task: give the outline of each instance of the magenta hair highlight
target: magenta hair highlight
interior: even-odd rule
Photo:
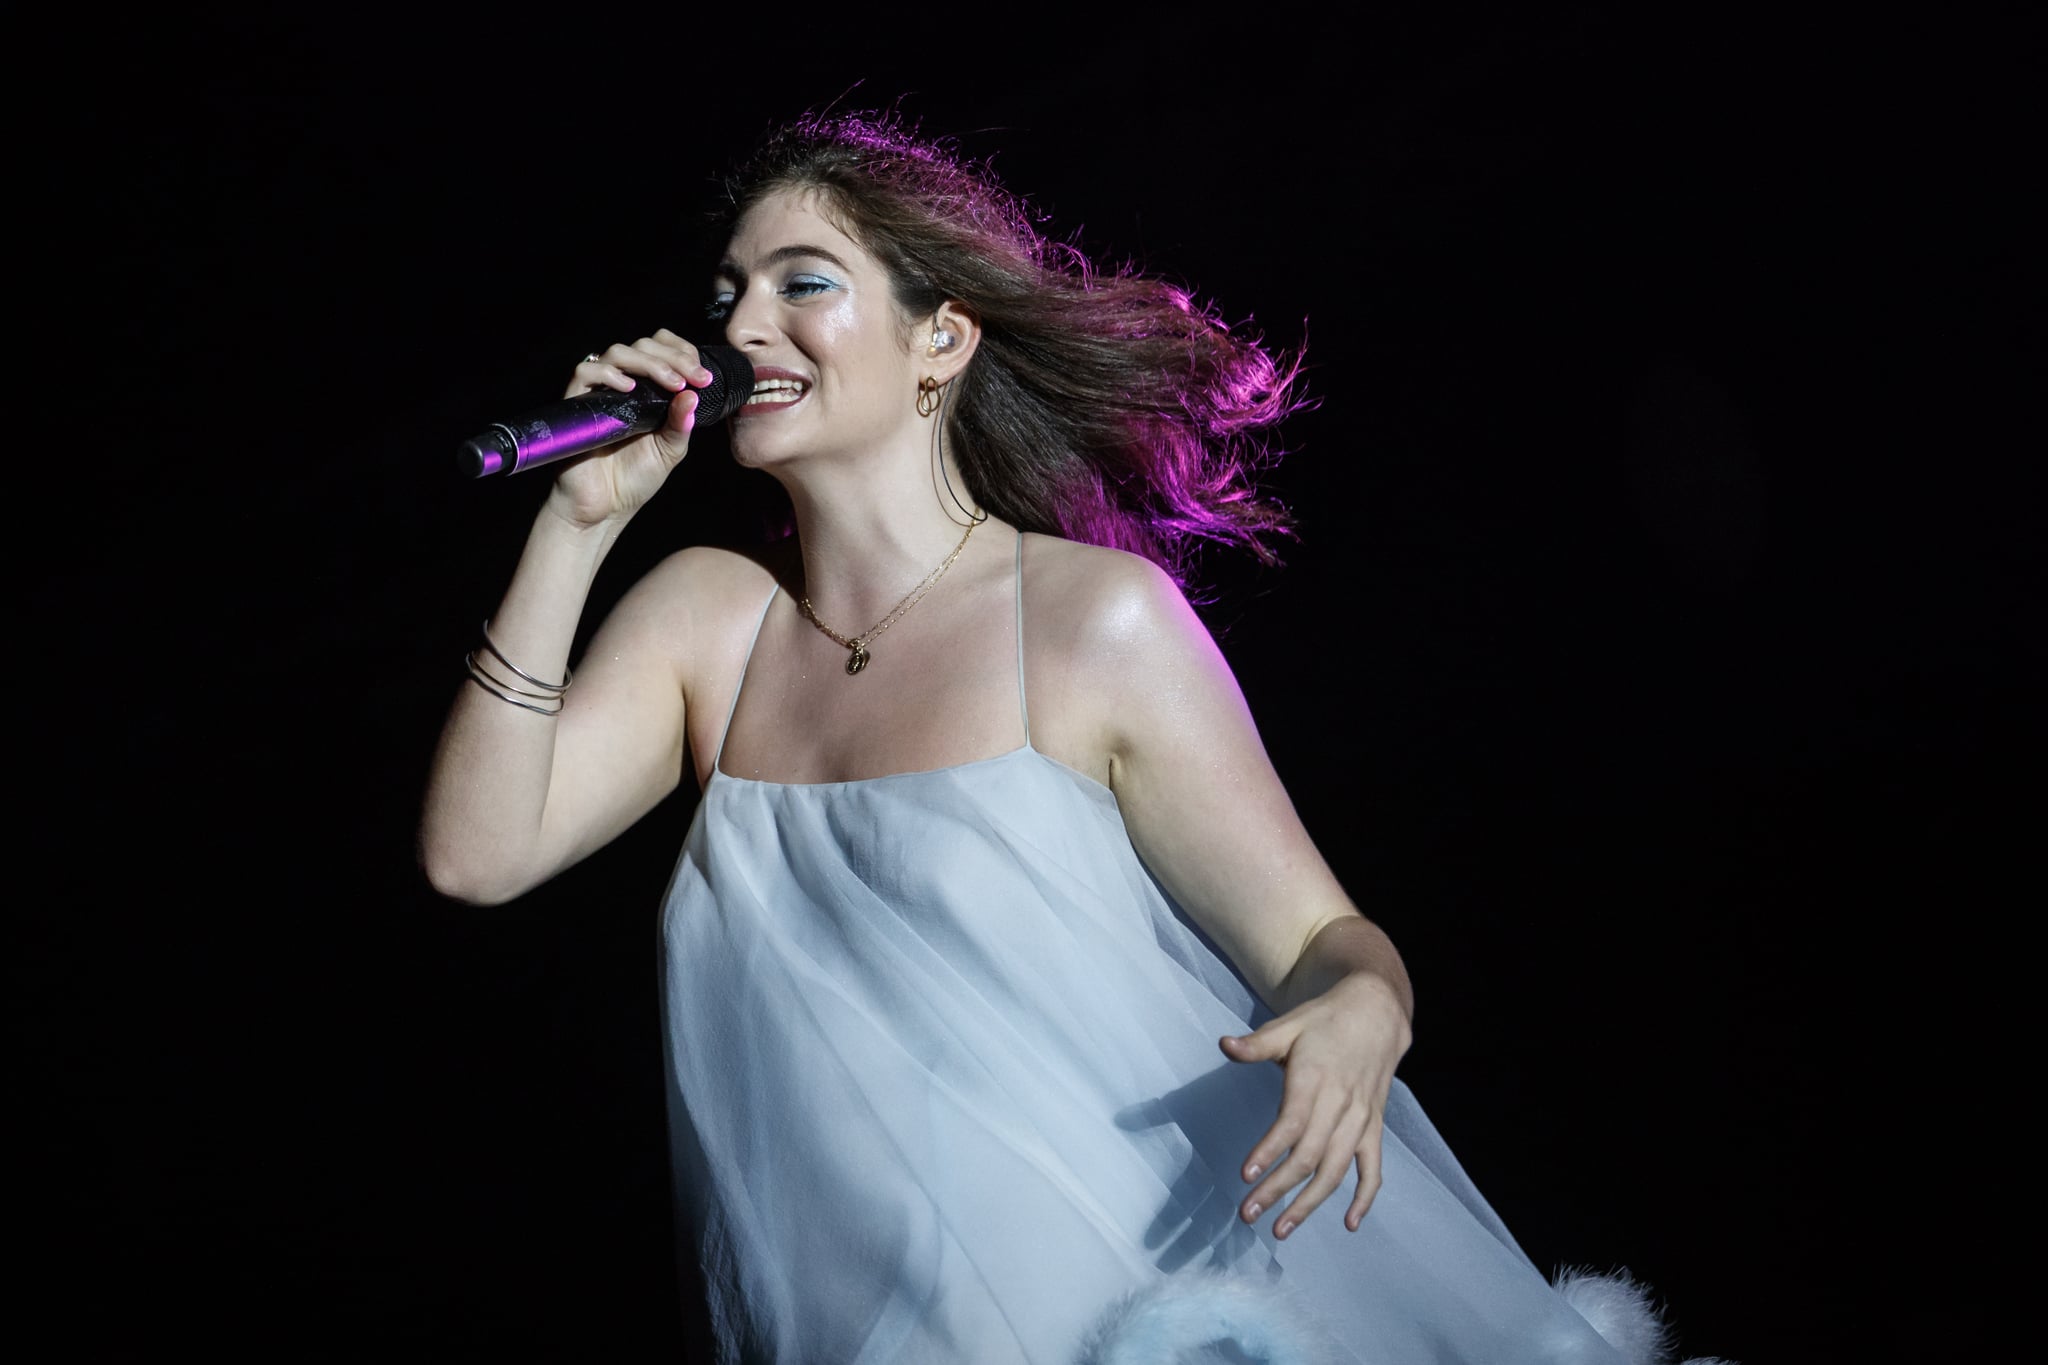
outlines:
[[[1128,266],[1102,270],[1075,246],[1042,235],[1030,206],[1001,186],[987,166],[961,159],[950,142],[925,138],[892,113],[809,114],[777,130],[727,182],[730,221],[776,190],[815,190],[825,210],[888,269],[906,325],[954,299],[982,322],[982,343],[947,404],[948,437],[968,487],[984,508],[1023,528],[1144,554],[1189,588],[1195,552],[1204,543],[1228,544],[1275,564],[1274,540],[1291,533],[1287,510],[1259,490],[1257,478],[1283,454],[1267,437],[1283,418],[1310,404],[1300,396],[1301,355],[1269,352],[1260,338],[1237,333],[1187,290]]]

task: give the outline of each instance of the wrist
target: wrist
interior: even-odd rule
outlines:
[[[542,505],[537,524],[569,538],[572,543],[609,545],[623,529],[632,513],[608,513],[593,520],[580,513],[573,498],[564,492],[558,480]]]
[[[529,537],[529,551],[538,553],[543,561],[566,569],[573,565],[593,576],[620,536],[630,515],[610,516],[594,521],[580,519],[552,493],[537,515]]]
[[[1354,913],[1333,919],[1311,937],[1278,992],[1290,1007],[1322,995],[1347,981],[1350,991],[1370,989],[1387,992],[1404,1018],[1413,1018],[1413,995],[1406,968],[1392,942],[1377,925]]]
[[[1404,988],[1404,984],[1375,969],[1361,968],[1346,974],[1333,983],[1326,995],[1344,1006],[1378,1018],[1398,1037],[1401,1051],[1405,1053],[1412,1040],[1412,1005]]]

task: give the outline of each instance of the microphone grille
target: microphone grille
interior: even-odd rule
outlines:
[[[712,383],[699,392],[698,423],[714,423],[723,420],[748,400],[755,382],[753,366],[737,349],[721,345],[702,345],[697,348],[700,360],[715,375]]]

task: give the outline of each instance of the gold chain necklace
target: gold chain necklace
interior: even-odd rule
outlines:
[[[844,668],[848,675],[856,675],[864,669],[870,660],[869,643],[911,609],[954,563],[964,549],[968,539],[980,521],[971,521],[960,541],[942,563],[936,568],[882,620],[857,637],[849,638],[836,632],[818,618],[807,595],[799,600],[800,608],[809,621],[820,631],[851,653]]]

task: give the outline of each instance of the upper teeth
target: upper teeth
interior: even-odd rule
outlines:
[[[757,380],[750,397],[757,401],[767,397],[770,401],[794,401],[801,397],[806,386],[803,381],[779,378]]]

